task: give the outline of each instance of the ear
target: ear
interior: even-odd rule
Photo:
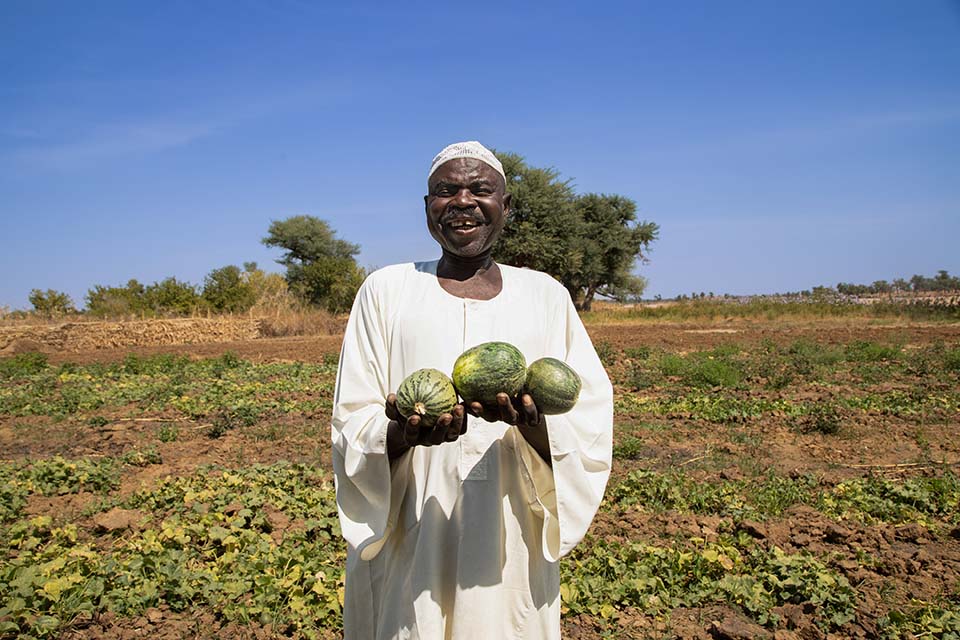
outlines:
[[[509,193],[505,193],[502,201],[503,203],[503,212],[505,218],[509,215],[511,208],[512,195]]]

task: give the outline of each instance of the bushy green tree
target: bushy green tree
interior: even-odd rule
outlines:
[[[960,290],[960,277],[950,276],[947,270],[939,270],[933,279],[934,283],[934,290],[943,291]]]
[[[507,224],[494,250],[494,255],[497,260],[519,267],[527,267],[546,272],[562,280],[563,275],[578,270],[582,258],[582,248],[578,242],[580,224],[575,206],[576,195],[569,180],[561,180],[558,172],[551,168],[538,168],[527,165],[523,158],[517,154],[496,152],[505,171],[507,191],[512,195],[511,210]]]
[[[344,311],[350,308],[357,291],[365,278],[365,271],[351,258],[324,257],[316,260],[301,269],[299,281],[291,287],[303,299],[311,304],[322,307],[333,313]]]
[[[212,270],[205,278],[201,297],[214,311],[235,313],[248,311],[256,301],[254,290],[238,266],[231,265]],[[254,262],[253,269],[257,268]]]
[[[86,302],[86,312],[99,317],[117,317],[140,313],[145,310],[145,303],[144,299],[145,287],[135,279],[130,279],[124,287],[114,287],[104,286],[99,284],[88,290],[85,298]]]
[[[146,287],[144,294],[144,304],[147,309],[158,315],[172,314],[181,315],[187,315],[205,306],[196,286],[186,282],[179,281],[174,277],[170,277]]]
[[[517,154],[497,152],[507,177],[507,190],[512,196],[511,212],[503,234],[493,253],[497,260],[516,266],[533,268],[551,274],[567,288],[577,308],[588,310],[597,294],[622,300],[639,296],[646,287],[647,281],[631,272],[637,261],[646,259],[645,252],[658,235],[658,224],[636,220],[636,204],[624,196],[596,194],[576,195],[569,180],[561,180],[557,170],[531,167]]]
[[[64,315],[75,310],[73,301],[68,294],[51,289],[44,290],[32,289],[27,299],[32,305],[37,314],[50,318]]]
[[[637,261],[646,259],[645,250],[657,238],[659,229],[655,223],[645,221],[637,223],[635,202],[620,195],[586,194],[576,199],[575,207],[578,213],[579,231],[582,256],[577,267],[564,275],[563,280],[578,308],[589,310],[594,297],[598,294],[620,300],[640,297],[647,284],[645,279],[632,273],[633,268]]]
[[[301,215],[270,223],[267,236],[261,241],[267,246],[283,248],[286,252],[276,261],[286,267],[286,279],[291,291],[307,302],[337,312],[349,309],[357,290],[362,282],[365,274],[354,258],[361,250],[358,245],[339,238],[327,222],[313,216]]]
[[[926,277],[918,274],[913,276],[910,280],[910,284],[913,291],[918,292],[947,291],[954,290],[960,290],[960,278],[956,277],[951,277],[947,270],[939,270],[934,277]]]

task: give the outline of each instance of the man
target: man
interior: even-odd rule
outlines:
[[[344,624],[347,639],[560,638],[559,559],[582,538],[601,500],[610,469],[612,432],[612,387],[565,289],[547,274],[496,264],[490,254],[511,209],[502,165],[491,152],[475,141],[449,145],[433,160],[425,198],[426,226],[443,251],[439,261],[389,266],[370,274],[357,295],[344,336],[332,421],[333,458],[342,531],[348,545]],[[450,373],[457,357],[468,348],[492,340],[508,342],[520,349],[528,363],[548,355],[565,361],[581,375],[582,389],[577,405],[567,414],[542,416],[528,395],[514,401],[501,393],[499,421],[478,406],[458,406],[440,418],[434,428],[421,430],[417,416],[404,419],[397,411],[393,394],[407,375],[426,366]]]

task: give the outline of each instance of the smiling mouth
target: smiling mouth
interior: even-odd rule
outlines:
[[[465,219],[458,219],[445,222],[443,225],[455,231],[468,231],[481,226],[481,222],[475,220]]]

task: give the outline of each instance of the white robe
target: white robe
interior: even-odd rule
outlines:
[[[560,638],[559,559],[582,539],[598,507],[610,472],[612,440],[612,386],[564,287],[544,273],[501,265],[503,289],[494,299],[483,301],[459,298],[442,289],[436,277],[436,262],[395,265],[371,273],[358,292],[345,333],[337,380],[332,425],[333,460],[341,528],[348,545],[344,618],[346,639]],[[578,404],[567,414],[547,417],[552,468],[542,460],[514,426],[469,417],[467,433],[451,444],[414,447],[390,466],[386,450],[385,398],[412,372],[425,366],[450,373],[457,357],[468,348],[494,339],[518,346],[528,363],[548,355],[565,361],[580,374],[583,384]]]

